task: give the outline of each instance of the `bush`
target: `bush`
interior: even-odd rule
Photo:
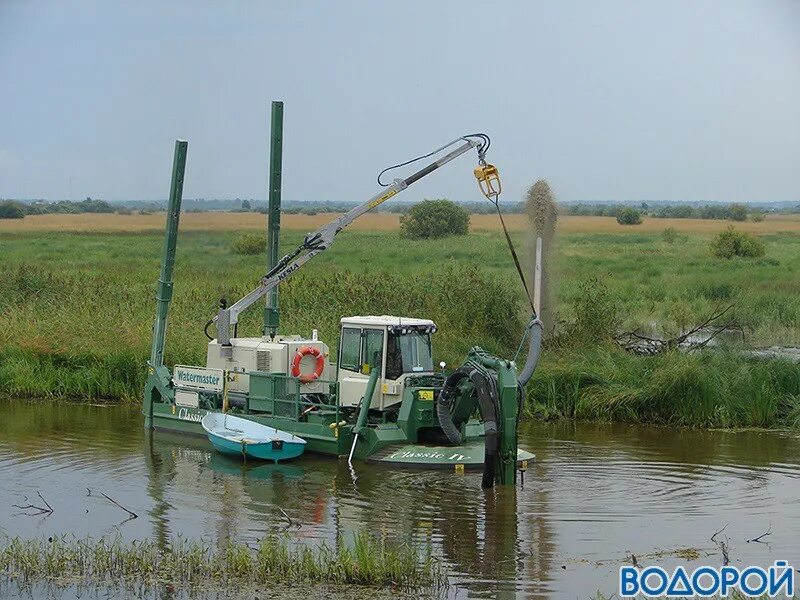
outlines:
[[[711,242],[711,250],[713,255],[719,258],[731,259],[735,256],[744,257],[760,257],[765,255],[765,245],[760,239],[747,233],[735,230],[733,226],[729,226],[726,230],[719,233]]]
[[[746,220],[748,212],[746,205],[740,204],[735,203],[730,205],[729,212],[731,220],[742,222]]]
[[[591,277],[578,285],[578,293],[573,304],[574,320],[567,325],[566,331],[572,343],[578,345],[590,345],[610,340],[616,331],[619,324],[619,315],[618,302],[611,294],[605,280],[599,277]]]
[[[617,222],[622,225],[636,225],[642,222],[640,211],[634,208],[628,207],[619,211],[616,217]]]
[[[679,205],[677,206],[667,206],[660,209],[654,216],[661,218],[693,218],[699,214],[691,205]]]
[[[765,214],[762,212],[755,212],[750,215],[751,220],[754,222],[763,222],[765,218]]]
[[[7,201],[3,202],[0,202],[0,219],[21,219],[25,217],[25,212],[19,204],[11,201]]]
[[[721,220],[730,218],[730,206],[727,206],[719,204],[713,205],[706,205],[700,209],[700,214],[702,219],[717,219]]]
[[[24,210],[26,216],[31,215],[37,215],[48,214],[47,205],[37,201],[37,202],[19,206]]]
[[[234,254],[245,255],[256,255],[265,253],[267,244],[266,236],[262,234],[252,233],[245,233],[236,238],[231,245],[231,250]]]
[[[470,215],[465,208],[447,199],[439,199],[435,200],[427,200],[415,205],[405,214],[400,217],[400,233],[402,237],[414,239],[431,238],[440,238],[452,235],[467,235],[469,227]]]
[[[678,235],[676,230],[672,227],[666,227],[662,232],[662,237],[663,241],[669,244],[674,244],[677,239]]]

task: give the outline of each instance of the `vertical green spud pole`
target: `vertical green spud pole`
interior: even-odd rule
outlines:
[[[515,368],[507,364],[503,365],[502,361],[498,361],[498,387],[500,411],[500,418],[502,422],[502,428],[499,442],[500,466],[498,474],[500,485],[516,485],[517,454],[518,450],[518,430],[520,401]]]
[[[165,238],[160,277],[156,289],[157,308],[156,319],[154,324],[151,354],[149,364],[153,369],[163,366],[163,358],[169,301],[172,297],[173,289],[172,277],[174,267],[178,228],[183,188],[187,150],[188,142],[176,139],[169,198],[167,209]]]
[[[268,244],[267,257],[267,271],[273,270],[279,259],[279,246],[281,202],[282,154],[283,120],[283,102],[273,100],[271,114],[270,172],[269,179]],[[278,291],[276,287],[267,295],[264,316],[263,335],[275,336],[279,326],[279,310]]]

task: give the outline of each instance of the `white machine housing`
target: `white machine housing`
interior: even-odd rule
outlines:
[[[231,338],[231,358],[225,358],[220,345],[216,339],[209,342],[207,352],[207,367],[226,370],[237,375],[228,384],[228,390],[245,393],[249,392],[249,372],[256,371],[291,375],[292,364],[298,351],[306,346],[318,349],[324,358],[324,370],[318,380],[329,380],[330,366],[328,362],[329,348],[323,341],[311,339],[305,339],[298,335],[286,336],[245,338]],[[313,381],[300,385],[300,393],[329,393],[330,385],[322,381]],[[316,363],[315,357],[308,355],[301,360],[300,367],[302,373],[312,373]]]
[[[403,372],[395,379],[387,378],[387,355],[388,335],[391,330],[413,329],[431,334],[436,331],[436,325],[432,320],[416,318],[383,315],[379,316],[361,316],[345,317],[340,320],[340,335],[337,374],[340,395],[339,402],[341,406],[358,406],[365,395],[370,371],[363,369],[356,371],[348,368],[342,364],[342,345],[346,329],[356,329],[362,331],[361,354],[361,363],[365,361],[363,332],[377,330],[383,333],[382,358],[382,374],[371,400],[370,408],[383,410],[396,405],[402,402],[406,377],[433,373],[432,363],[430,369]]]

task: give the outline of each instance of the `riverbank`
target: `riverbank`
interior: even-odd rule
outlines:
[[[800,365],[788,361],[747,358],[734,352],[706,352],[689,355],[676,352],[654,357],[634,356],[611,346],[603,349],[554,352],[544,358],[533,380],[529,383],[525,413],[527,417],[546,421],[559,419],[652,424],[712,428],[800,428]],[[90,354],[58,355],[21,350],[0,351],[0,395],[19,398],[25,397],[78,401],[139,403],[146,376],[145,367],[135,354],[122,351],[101,357]]]
[[[800,345],[800,236],[791,232],[769,233],[767,258],[727,261],[711,258],[701,232],[667,244],[660,235],[638,231],[620,234],[601,233],[569,234],[559,239],[553,267],[560,335],[547,341],[541,366],[529,388],[526,414],[539,419],[607,420],[709,427],[797,427],[800,367],[785,361],[762,361],[736,354],[738,349],[645,357],[631,355],[606,341],[612,329],[658,328],[670,333],[702,320],[719,305],[734,305],[728,314],[745,330],[747,346]],[[0,247],[5,259],[0,266],[0,396],[140,402],[155,310],[154,291],[162,244],[161,233],[48,233],[0,234]],[[409,242],[388,231],[357,231],[344,233],[335,246],[281,286],[281,330],[309,334],[313,328],[335,349],[340,317],[357,314],[398,314],[435,319],[439,329],[434,339],[434,358],[458,366],[470,347],[477,344],[500,356],[513,358],[526,321],[523,298],[501,236],[484,230],[444,241]],[[166,347],[166,363],[204,364],[206,342],[202,329],[220,297],[237,298],[249,291],[263,269],[263,257],[231,254],[232,233],[217,231],[188,231],[179,239],[175,283]],[[244,313],[239,332],[255,336],[260,329],[260,310]],[[283,240],[286,251],[301,240],[299,232],[286,230]],[[525,248],[525,239],[516,234],[517,248]]]
[[[709,428],[800,428],[800,364],[784,360],[761,360],[746,357],[734,351],[709,351],[687,354],[676,351],[657,356],[634,356],[610,345],[605,348],[574,350],[551,356],[528,385],[528,414],[538,419],[568,419],[652,424]]]

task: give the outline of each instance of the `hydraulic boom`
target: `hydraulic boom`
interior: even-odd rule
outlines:
[[[315,256],[330,247],[334,241],[335,236],[360,216],[381,204],[432,172],[472,149],[478,149],[479,169],[486,168],[485,153],[489,145],[489,138],[483,134],[473,134],[459,138],[421,158],[430,157],[458,143],[464,142],[450,152],[404,179],[396,179],[389,185],[368,200],[345,213],[316,231],[307,235],[301,245],[293,252],[285,256],[268,272],[262,277],[258,286],[232,305],[220,308],[217,315],[211,320],[216,323],[217,338],[224,356],[231,356],[231,330],[238,322],[239,314],[263,297]],[[413,161],[396,166],[403,166]]]

